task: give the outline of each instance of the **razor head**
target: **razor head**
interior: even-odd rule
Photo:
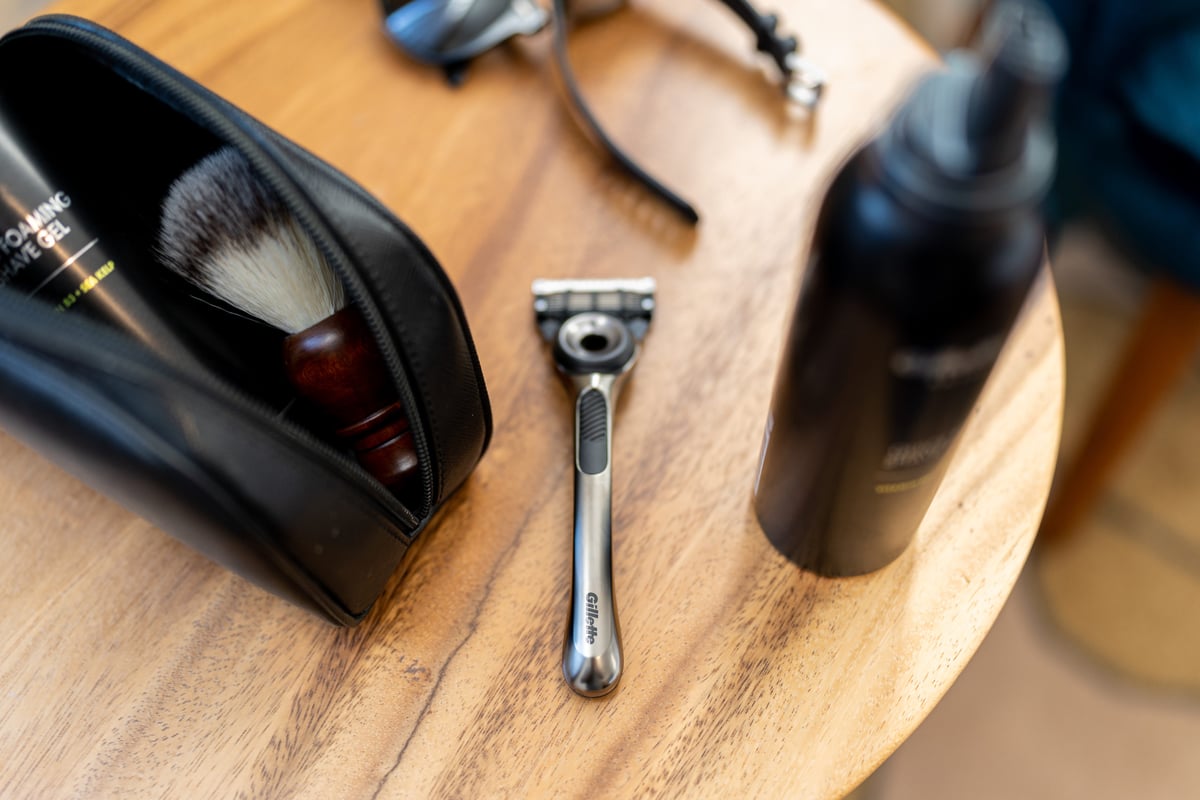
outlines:
[[[537,279],[532,284],[536,321],[546,341],[554,341],[564,323],[572,317],[586,313],[607,315],[623,322],[637,342],[642,340],[649,326],[655,306],[656,281],[652,278],[645,277],[636,279]]]
[[[630,371],[638,355],[638,346],[647,331],[654,308],[655,281],[651,278],[628,280],[537,280],[533,282],[534,307],[537,323],[545,339],[553,343],[553,358],[560,370],[570,376],[605,374],[618,375]]]

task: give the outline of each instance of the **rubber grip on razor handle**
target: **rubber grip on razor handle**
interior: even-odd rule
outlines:
[[[347,306],[319,323],[285,338],[283,348],[285,370],[293,386],[300,395],[323,413],[337,439],[353,450],[362,467],[391,490],[396,491],[416,472],[418,462],[409,422],[382,357],[361,314]]]
[[[584,389],[576,398],[575,524],[573,538],[572,588],[568,623],[564,637],[562,669],[565,680],[576,693],[588,697],[602,696],[615,689],[623,670],[621,634],[613,586],[612,565],[612,494],[611,435],[615,377],[596,375],[597,387]]]

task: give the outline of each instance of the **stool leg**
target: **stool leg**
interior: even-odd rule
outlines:
[[[1137,322],[1104,397],[1092,418],[1080,451],[1056,487],[1039,533],[1038,542],[1051,544],[1062,541],[1077,528],[1107,485],[1111,473],[1159,404],[1195,357],[1200,341],[1200,296],[1170,281],[1159,279],[1150,285]]]

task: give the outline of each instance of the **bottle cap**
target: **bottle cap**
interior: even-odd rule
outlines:
[[[945,68],[926,78],[909,98],[882,139],[880,155],[884,172],[915,203],[950,213],[1000,211],[1042,200],[1054,172],[1055,146],[1049,118],[1050,101],[1067,65],[1066,42],[1053,16],[1037,0],[1002,0],[989,12],[979,42],[971,49],[948,53]]]

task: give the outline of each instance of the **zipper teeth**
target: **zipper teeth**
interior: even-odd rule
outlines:
[[[345,284],[352,302],[362,311],[368,327],[380,348],[407,411],[411,415],[415,408],[414,397],[395,349],[357,273],[349,267],[341,248],[332,245],[324,224],[315,219],[274,161],[263,157],[260,144],[219,111],[227,103],[201,86],[199,92],[181,91],[192,84],[184,76],[176,77],[174,68],[164,64],[164,69],[151,76],[140,70],[137,76],[159,89],[230,142],[254,145],[239,148],[281,197]],[[9,35],[16,37],[45,31],[91,46],[127,67],[136,68],[143,57],[122,41],[82,27],[61,14],[39,17]],[[332,457],[340,470],[361,480],[366,473],[342,454],[302,427],[279,418],[265,405],[236,387],[205,373],[204,382],[266,419],[280,428]],[[427,516],[433,505],[433,469],[425,433],[421,426],[411,425],[423,480],[423,506],[418,514],[413,514],[384,489],[372,490],[407,523],[415,534],[420,520]],[[132,352],[135,348],[123,346],[123,350]]]

